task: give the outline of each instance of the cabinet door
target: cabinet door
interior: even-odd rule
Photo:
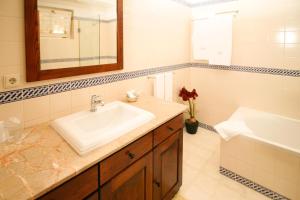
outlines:
[[[99,200],[99,195],[98,191],[94,193],[93,194],[86,198],[84,199],[87,200]]]
[[[137,161],[122,172],[117,175],[109,181],[102,187],[100,192],[101,194],[101,200],[152,200],[152,194],[153,172],[153,156],[152,152],[151,152]]]
[[[155,200],[167,200],[172,199],[174,195],[178,192],[179,189],[182,184],[182,158],[183,136],[182,129],[172,135],[166,140],[154,149],[154,169],[153,192],[153,196]]]

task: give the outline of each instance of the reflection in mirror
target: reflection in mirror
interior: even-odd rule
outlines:
[[[65,68],[96,65],[109,64],[117,63],[117,17],[116,0],[38,0],[39,21],[40,33],[40,56],[41,70]]]

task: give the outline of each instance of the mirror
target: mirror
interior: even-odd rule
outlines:
[[[122,69],[123,65],[122,24],[122,0],[27,0],[25,5],[26,52],[27,74],[27,81],[33,81],[77,75],[108,71]],[[34,27],[37,23],[39,27]],[[33,52],[37,49],[37,52]]]

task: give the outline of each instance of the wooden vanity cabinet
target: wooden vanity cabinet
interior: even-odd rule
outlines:
[[[58,187],[40,198],[41,199],[58,200],[62,199],[67,200],[130,200],[171,200],[179,189],[182,183],[182,159],[183,137],[183,115],[181,114],[149,133],[110,156],[91,168]]]
[[[179,189],[182,184],[182,149],[183,145],[182,134],[183,136],[182,130],[177,130],[177,132],[173,133],[170,137],[156,147],[153,152],[154,156],[154,163],[153,198],[155,200],[167,200],[172,199]]]
[[[107,158],[100,162],[99,167],[100,179],[100,183],[101,187],[103,185],[112,178],[116,175],[122,171],[152,150],[153,146],[153,136],[152,132],[151,132],[134,142],[125,147],[111,156]]]
[[[182,130],[183,126],[183,117],[184,116],[180,115],[176,117],[162,125],[154,130],[154,146],[156,146],[163,142],[165,140],[177,131],[180,130]]]
[[[98,180],[98,165],[96,165],[68,181],[40,198],[38,199],[45,200],[80,200],[84,199],[93,193],[97,191],[99,187]]]
[[[152,151],[145,156],[137,161],[133,164],[106,183],[101,189],[101,200],[152,200],[152,191],[153,169],[153,158]]]
[[[102,200],[171,200],[179,189],[182,183],[182,158],[183,136],[182,128],[183,126],[183,116],[179,115],[156,129],[152,132],[133,143],[123,149],[100,163],[100,181],[102,186],[100,191]],[[130,160],[128,157],[128,152],[132,152],[137,158],[142,157],[140,159],[118,174],[117,173],[130,164]],[[146,156],[142,156],[147,152],[151,151]],[[106,183],[109,177],[113,177]],[[133,156],[131,160],[136,159]]]
[[[98,191],[96,192],[95,192],[91,195],[84,199],[85,200],[99,200],[99,191]]]

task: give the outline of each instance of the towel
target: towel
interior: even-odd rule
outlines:
[[[231,64],[232,52],[232,34],[233,20],[231,15],[219,15],[210,20],[212,24],[210,34],[211,38],[210,45],[211,50],[209,53],[209,64],[230,66]]]
[[[210,36],[210,28],[211,24],[209,19],[198,19],[200,20],[196,20],[193,22],[192,41],[192,46],[193,58],[196,60],[209,60],[209,56]]]
[[[154,84],[154,97],[165,100],[165,78],[164,73],[162,73],[160,74],[155,75]]]
[[[166,72],[165,75],[165,90],[164,92],[165,96],[164,94],[165,98],[164,96],[165,101],[170,102],[174,101],[173,100],[173,72]]]
[[[225,65],[230,66],[231,64],[232,52],[232,31],[233,23],[231,15],[222,15],[204,19],[198,19],[193,22],[192,42],[192,46],[193,58],[196,60],[209,60],[209,64],[221,65]]]
[[[236,136],[241,134],[243,135],[247,135],[252,134],[252,132],[250,128],[246,125],[244,121],[240,120],[229,120],[220,123],[213,127],[216,129],[216,130],[224,140],[228,141],[232,138]]]

